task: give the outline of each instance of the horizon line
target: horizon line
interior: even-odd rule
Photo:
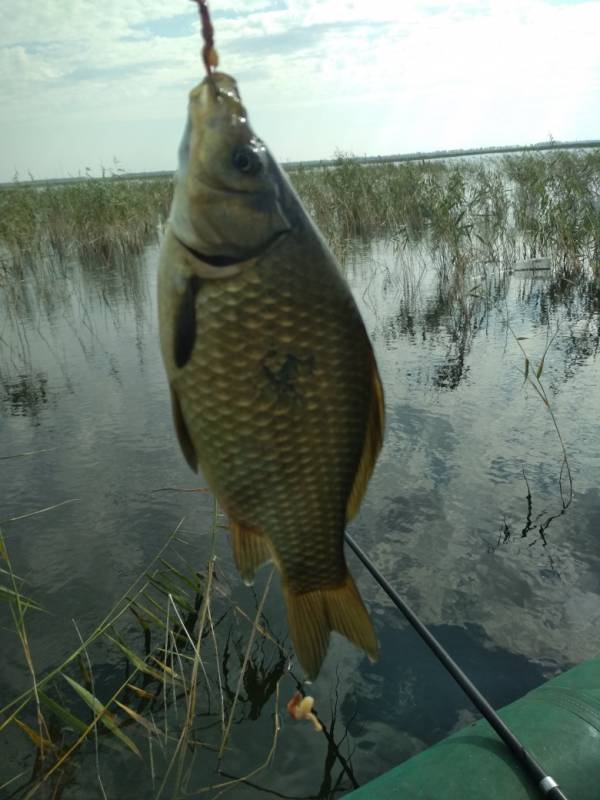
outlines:
[[[488,155],[507,153],[536,152],[544,152],[556,150],[600,148],[600,138],[568,141],[551,140],[527,145],[506,145],[475,148],[459,148],[431,151],[418,151],[410,153],[370,156],[358,156],[342,153],[331,159],[298,160],[281,162],[281,167],[287,170],[309,169],[334,167],[347,160],[362,164],[385,163],[396,163]],[[96,176],[87,174],[58,178],[32,179],[25,181],[17,179],[0,182],[0,189],[24,186],[39,186],[55,184],[67,184],[90,180],[136,180],[166,178],[174,176],[176,169],[144,172],[118,172]]]

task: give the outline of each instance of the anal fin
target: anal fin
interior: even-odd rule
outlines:
[[[351,574],[347,573],[345,580],[340,586],[296,594],[284,581],[283,590],[288,612],[288,618],[290,634],[294,648],[300,663],[309,679],[315,679],[327,652],[330,631],[337,631],[362,650],[374,661],[378,656],[378,643],[372,623]]]
[[[242,525],[232,520],[230,524],[232,533],[232,544],[235,564],[244,582],[250,585],[253,581],[256,570],[263,564],[273,559],[273,554],[268,539],[261,533],[251,528]]]

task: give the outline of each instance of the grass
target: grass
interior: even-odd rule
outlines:
[[[105,795],[102,783],[102,762],[108,746],[145,763],[151,774],[156,797],[177,795],[191,788],[191,765],[199,751],[218,764],[225,760],[232,726],[245,716],[236,711],[245,676],[257,658],[256,637],[276,652],[275,672],[269,675],[273,690],[264,697],[264,704],[273,704],[273,741],[263,766],[269,764],[279,731],[279,682],[288,670],[286,649],[267,631],[262,620],[262,609],[270,584],[268,580],[254,620],[229,600],[227,588],[217,573],[214,554],[219,518],[215,505],[206,571],[192,574],[187,567],[171,563],[183,541],[180,525],[157,555],[93,631],[84,636],[74,624],[81,644],[58,665],[40,676],[34,666],[27,630],[27,616],[44,611],[24,593],[23,582],[14,571],[5,537],[0,530],[0,603],[8,610],[32,686],[0,708],[0,736],[18,730],[36,751],[32,774],[16,774],[0,788],[18,790],[18,797],[59,795],[77,772],[82,751],[93,751],[99,795]],[[249,635],[235,690],[229,685],[237,672],[230,662],[233,649],[241,653],[241,639],[229,630],[225,649],[217,633],[230,617],[236,631],[242,623]],[[124,677],[108,687],[96,683],[94,661],[114,660],[116,654],[123,661]],[[218,781],[215,786],[192,787],[197,791],[229,788],[247,775]]]
[[[46,612],[25,591],[25,582],[14,571],[5,534],[0,529],[0,624],[13,631],[31,685],[9,700],[3,699],[0,711],[0,750],[8,755],[7,743],[20,754],[14,763],[31,767],[15,767],[15,774],[6,778],[7,760],[0,781],[0,794],[18,798],[60,797],[67,788],[84,791],[81,781],[94,782],[94,796],[107,797],[101,774],[113,773],[115,762],[142,776],[153,798],[176,797],[192,794],[216,797],[252,778],[271,764],[280,733],[282,679],[288,682],[288,693],[305,690],[299,677],[291,671],[289,648],[272,634],[263,611],[274,573],[268,574],[253,617],[231,600],[231,591],[215,559],[216,536],[222,535],[222,519],[215,502],[206,565],[202,571],[191,571],[189,564],[193,562],[182,521],[157,554],[92,631],[85,633],[73,622],[80,644],[57,664],[41,672],[36,669],[28,632],[29,614]],[[239,750],[244,747],[244,720],[269,719],[272,725],[261,762],[244,771],[239,765]],[[337,762],[352,787],[357,785],[350,766],[334,739],[335,707],[331,710],[332,725],[323,727],[332,768]],[[201,775],[214,775],[211,782],[198,784],[198,763],[201,758]],[[2,622],[3,610],[7,610],[10,622]],[[109,663],[111,677],[107,682],[105,665]],[[32,513],[51,513],[53,506]]]
[[[321,169],[294,169],[291,180],[323,233],[338,252],[353,238],[391,237],[401,246],[426,239],[445,268],[463,271],[477,261],[498,261],[508,265],[526,257],[549,256],[571,274],[590,267],[597,278],[600,273],[600,150],[586,152],[564,151],[545,154],[531,153],[484,160],[414,162],[399,164],[361,164],[347,156],[340,156],[334,166]],[[19,266],[35,263],[41,256],[116,259],[140,252],[146,244],[156,240],[169,208],[172,192],[171,179],[116,181],[109,178],[83,179],[77,184],[40,187],[21,184],[0,191],[0,254]]]

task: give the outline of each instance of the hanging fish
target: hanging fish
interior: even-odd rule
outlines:
[[[327,650],[330,631],[338,631],[375,659],[379,650],[374,630],[344,557],[344,526],[357,512],[381,446],[384,414],[383,393],[373,352],[360,313],[332,255],[279,166],[251,128],[234,79],[212,69],[216,61],[211,37],[205,50],[206,78],[189,94],[188,121],[180,148],[171,213],[161,251],[158,287],[161,347],[170,387],[174,421],[181,448],[192,470],[201,470],[230,520],[235,563],[245,582],[251,582],[259,565],[272,560],[281,574],[292,644],[308,678],[316,677]]]

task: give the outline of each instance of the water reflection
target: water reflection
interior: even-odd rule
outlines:
[[[47,404],[48,400],[47,389],[48,377],[44,372],[18,376],[16,380],[2,380],[2,387],[3,393],[1,398],[4,412],[11,415],[30,417],[34,422],[39,414],[41,407]]]
[[[509,512],[510,518],[504,515],[497,540],[494,544],[490,544],[490,553],[502,547],[508,546],[517,539],[525,540],[529,548],[540,546],[547,549],[549,542],[547,532],[553,521],[558,519],[566,513],[572,501],[572,497],[562,503],[553,513],[544,508],[538,511],[534,510],[534,505],[530,485],[524,470],[523,479],[526,489],[526,508],[524,520],[514,521],[516,509]],[[551,549],[547,550],[548,568],[544,576],[560,580],[560,574],[555,565]]]
[[[600,345],[600,286],[591,274],[578,275],[576,280],[546,272],[509,271],[494,263],[481,265],[481,271],[468,278],[457,272],[447,273],[423,244],[399,249],[385,241],[374,245],[359,244],[345,253],[345,269],[361,293],[363,302],[378,320],[373,335],[381,337],[388,349],[402,337],[427,349],[427,342],[444,345],[425,380],[441,390],[455,390],[470,373],[469,355],[474,337],[486,332],[491,316],[525,308],[535,326],[547,326],[559,315],[569,332],[569,344],[562,349],[565,359],[565,378],[588,358],[597,356]],[[75,341],[88,361],[103,344],[103,331],[108,323],[116,332],[134,322],[139,361],[144,362],[144,335],[153,287],[148,267],[156,257],[156,248],[150,248],[146,253],[106,263],[44,260],[23,279],[0,286],[1,351],[0,372],[7,395],[10,391],[6,383],[18,369],[36,371],[32,354],[42,343],[62,369],[68,383],[70,368],[57,345],[68,335]],[[118,381],[119,369],[114,359],[109,371]]]
[[[344,268],[375,344],[386,391],[388,417],[384,452],[352,533],[495,705],[510,701],[563,667],[593,655],[600,618],[599,437],[597,361],[600,343],[600,290],[589,274],[502,270],[497,263],[480,264],[469,276],[443,269],[426,244],[402,247],[390,241],[349,247]],[[157,340],[154,292],[156,249],[115,263],[41,262],[36,270],[0,285],[0,456],[37,453],[20,459],[0,459],[0,519],[9,519],[77,497],[79,502],[8,524],[5,533],[17,572],[26,576],[28,590],[51,614],[29,616],[28,629],[40,675],[75,647],[70,619],[91,628],[145,566],[184,514],[188,548],[181,558],[195,575],[205,566],[212,507],[207,494],[155,492],[163,486],[203,486],[182,462],[173,434]],[[232,606],[253,618],[257,598],[241,586],[225,536],[218,543],[218,566],[227,594],[213,616],[219,656],[205,665],[212,693],[204,685],[193,733],[197,753],[191,763],[190,787],[196,789],[236,778],[235,797],[336,798],[463,724],[472,713],[458,691],[404,625],[386,599],[354,562],[352,566],[375,621],[382,648],[381,661],[372,668],[351,646],[337,638],[312,693],[325,730],[323,736],[285,717],[285,703],[300,684],[290,662],[281,597],[274,586],[262,623],[269,636],[258,639],[242,681],[231,746],[219,771],[203,744],[219,742],[222,709],[215,688],[221,679],[225,712],[231,708],[248,639],[248,623]],[[154,793],[147,761],[126,767],[131,777],[122,785],[124,757],[111,751],[100,736],[102,779],[109,796],[132,798]],[[573,502],[566,504],[561,489],[562,449],[545,404],[523,377],[526,352],[531,372],[540,371],[566,447],[573,476]],[[76,782],[68,775],[53,788],[64,797],[99,796],[94,749],[79,755]],[[6,638],[10,620],[1,619],[0,644],[7,656],[0,674],[0,696],[11,698],[27,685],[26,670]],[[106,650],[94,662],[96,689],[107,698],[127,675],[127,659]],[[24,769],[36,774],[27,739],[4,739],[0,784]],[[161,633],[149,633],[134,619],[128,637],[145,657],[172,658]],[[176,703],[126,695],[132,709],[176,725]],[[182,660],[192,652],[187,636],[196,623],[202,594],[192,595],[175,640]],[[267,758],[277,718],[280,724],[275,755],[259,775],[246,776]],[[138,685],[152,694],[159,688],[147,674]],[[213,654],[211,636],[202,643]]]
[[[0,374],[21,369],[32,370],[40,350],[45,350],[52,360],[61,365],[66,376],[72,372],[65,354],[71,344],[77,343],[84,357],[89,360],[100,347],[107,351],[105,337],[106,326],[110,325],[117,332],[133,320],[136,329],[138,346],[144,341],[143,330],[151,308],[150,297],[153,291],[148,266],[155,258],[156,249],[149,249],[147,253],[106,263],[96,262],[86,264],[75,261],[59,261],[50,258],[40,259],[35,268],[29,271],[23,276],[0,285]]]
[[[464,718],[464,709],[471,708],[462,691],[429,652],[426,646],[406,623],[401,623],[399,628],[387,630],[382,634],[382,650],[380,660],[374,668],[362,671],[362,677],[368,688],[362,697],[346,699],[346,713],[355,715],[349,726],[350,733],[360,740],[363,728],[373,716],[404,733],[407,738],[398,742],[397,760],[405,759],[407,742],[413,752],[437,741],[455,727],[460,717]],[[494,706],[499,707],[538,685],[543,680],[544,670],[538,665],[529,663],[526,658],[498,648],[487,638],[484,630],[475,626],[432,625],[430,630]],[[394,671],[397,677],[393,682],[388,679]],[[492,653],[494,669],[489,669]],[[374,715],[373,704],[378,707]]]

